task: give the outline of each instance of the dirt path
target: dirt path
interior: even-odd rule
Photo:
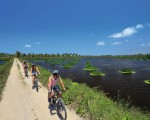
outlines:
[[[50,113],[50,109],[47,107],[49,106],[47,100],[47,89],[43,87],[41,89],[40,88],[38,93],[37,94],[36,90],[32,90],[31,77],[31,76],[28,78],[23,78],[23,70],[20,62],[16,59],[14,59],[14,62],[9,76],[7,81],[6,86],[3,93],[3,98],[1,102],[0,103],[0,120],[60,120],[56,113],[56,111],[52,111],[53,114]],[[78,116],[76,115],[74,111],[69,111],[71,110],[67,109],[67,120],[83,120]],[[17,64],[20,66],[20,69],[18,69]]]

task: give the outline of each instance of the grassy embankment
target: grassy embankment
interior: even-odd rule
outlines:
[[[4,60],[6,62],[4,64],[0,65],[0,101],[2,98],[2,92],[5,86],[5,84],[9,75],[11,67],[12,67],[13,59],[1,59],[0,57],[0,60]]]
[[[85,63],[84,70],[89,71],[89,74],[93,76],[104,76],[107,75],[103,73],[99,70],[100,69],[95,66],[92,66],[90,61],[88,61]]]
[[[64,84],[67,89],[63,94],[63,96],[64,100],[67,105],[70,105],[76,109],[76,113],[84,117],[88,117],[91,120],[149,120],[150,118],[150,114],[146,113],[145,114],[137,108],[133,107],[128,107],[131,105],[128,103],[126,103],[121,100],[119,102],[115,102],[109,98],[105,96],[105,95],[102,91],[98,91],[94,89],[88,87],[87,85],[83,84],[79,84],[70,80],[66,79],[63,79]],[[51,74],[48,70],[44,69],[41,67],[39,67],[40,71],[41,71],[41,75],[39,76],[43,85],[47,87],[47,83],[48,79]]]

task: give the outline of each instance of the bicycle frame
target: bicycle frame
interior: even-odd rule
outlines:
[[[34,81],[33,85],[34,83],[33,90],[35,87],[38,93],[38,80],[35,73],[34,76]]]

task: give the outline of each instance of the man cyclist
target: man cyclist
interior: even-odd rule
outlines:
[[[56,91],[58,95],[58,97],[61,97],[62,96],[59,86],[56,84],[58,84],[58,80],[59,81],[63,89],[65,90],[65,88],[61,78],[59,75],[59,71],[58,70],[54,70],[52,73],[54,74],[50,76],[48,82],[48,89],[49,91],[48,96],[48,100],[50,103],[51,97],[55,96],[54,95],[54,91]]]
[[[24,71],[25,74],[26,70],[28,70],[29,66],[26,60],[24,60],[22,64]]]
[[[37,79],[38,78],[38,74],[40,74],[40,72],[37,66],[35,65],[37,64],[32,64],[31,70],[32,78],[32,86],[33,84],[32,89],[34,85],[35,77]]]

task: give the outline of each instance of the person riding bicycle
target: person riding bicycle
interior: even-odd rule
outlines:
[[[37,64],[32,64],[31,70],[32,78],[32,84],[34,87],[35,76],[37,80],[38,74],[40,74],[40,72],[37,66],[35,65]]]
[[[65,90],[65,88],[61,78],[59,75],[59,71],[58,70],[54,70],[52,73],[54,74],[49,77],[48,88],[49,91],[48,96],[48,101],[50,101],[51,97],[55,96],[54,95],[54,91],[56,91],[58,95],[58,97],[62,97],[60,96],[62,95],[59,87],[57,84],[58,84],[58,80],[59,81],[63,89]]]
[[[29,66],[26,60],[24,60],[22,64],[24,70],[24,74],[25,72],[29,67]]]

